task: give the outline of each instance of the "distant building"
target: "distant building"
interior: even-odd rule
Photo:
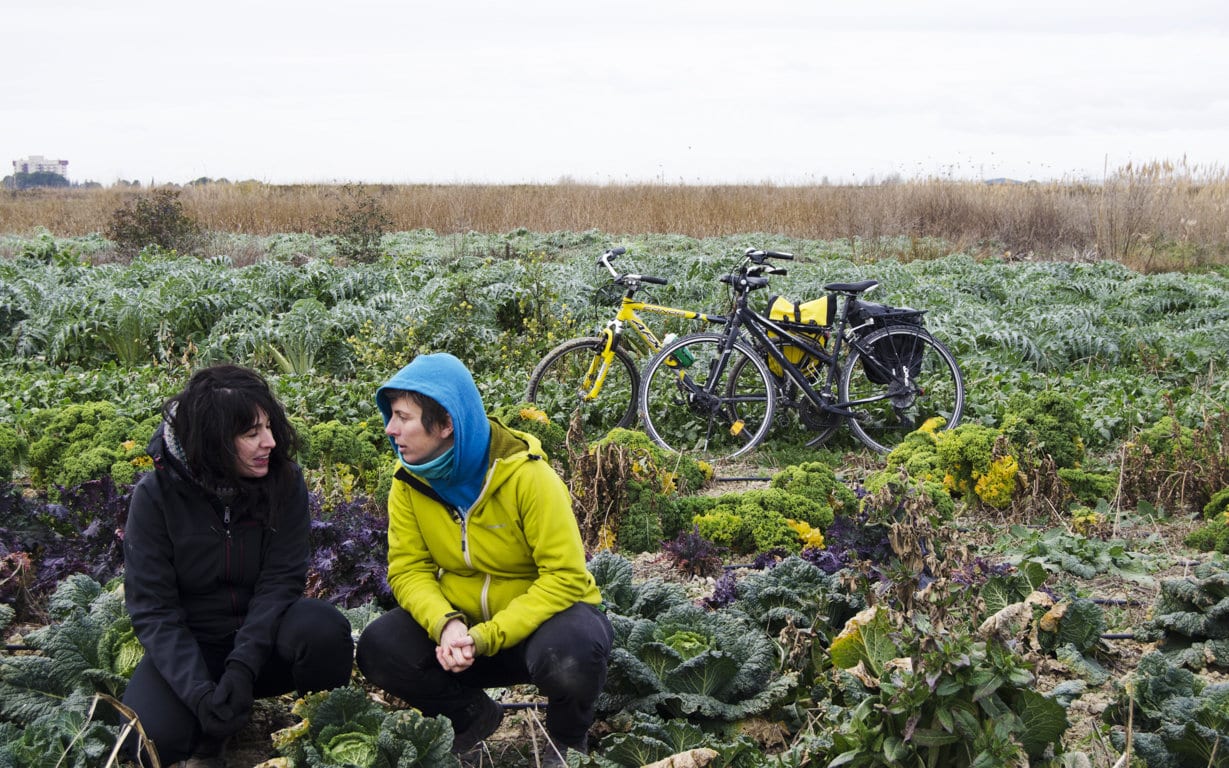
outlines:
[[[67,160],[54,160],[38,155],[32,155],[12,162],[14,173],[23,173],[27,174],[38,173],[53,173],[67,178]]]

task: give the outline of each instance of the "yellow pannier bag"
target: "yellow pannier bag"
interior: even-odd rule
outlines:
[[[780,295],[770,298],[768,317],[775,322],[782,322],[790,324],[789,330],[804,333],[822,347],[826,344],[827,336],[826,327],[830,325],[834,317],[835,303],[830,301],[827,295],[805,302],[797,304]],[[805,353],[802,348],[786,343],[781,348],[784,355],[791,363],[798,364],[803,358]],[[780,376],[784,372],[776,360],[770,358],[767,362],[774,375]],[[815,326],[814,333],[807,329],[797,328],[798,325]],[[768,335],[773,338],[778,335],[770,331]]]

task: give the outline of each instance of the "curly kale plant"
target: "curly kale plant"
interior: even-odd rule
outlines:
[[[800,464],[788,466],[772,477],[769,487],[781,489],[793,494],[809,498],[827,507],[835,514],[853,514],[857,508],[857,495],[836,474],[830,466],[822,462],[805,462]]]
[[[1024,463],[1035,463],[1046,455],[1050,456],[1058,467],[1077,467],[1084,458],[1086,425],[1079,407],[1071,396],[1054,390],[1039,392],[1017,392],[1010,397],[1001,420],[1001,429],[1020,453]]]
[[[1104,713],[1104,720],[1115,727],[1110,732],[1111,741],[1117,749],[1125,749],[1127,740],[1126,726],[1130,725],[1132,748],[1136,756],[1150,766],[1171,766],[1175,768],[1226,768],[1229,764],[1229,753],[1224,749],[1229,737],[1229,683],[1212,684],[1188,670],[1173,665],[1164,653],[1149,653],[1141,659],[1130,679],[1119,685],[1116,700]]]
[[[610,713],[625,709],[659,714],[664,717],[731,722],[766,712],[786,698],[797,681],[795,672],[780,673],[776,664],[776,649],[767,634],[743,613],[729,610],[706,611],[695,605],[683,604],[666,611],[655,620],[611,616],[615,632],[608,682],[598,702],[599,711]]]
[[[349,768],[444,768],[461,765],[451,751],[453,731],[448,719],[441,717],[427,717],[414,709],[387,711],[356,687],[346,687],[311,694],[295,702],[292,712],[302,718],[302,722],[272,734],[273,745],[280,755],[287,759],[289,768],[323,768],[327,766],[345,766]]]
[[[33,483],[47,487],[72,487],[88,481],[114,475],[113,468],[121,475],[116,479],[119,484],[131,483],[135,476],[133,460],[139,458],[160,417],[154,415],[140,422],[121,415],[112,403],[101,401],[74,404],[59,408],[38,411],[28,417],[26,427],[33,434],[40,434],[30,445],[27,459]]]
[[[780,548],[792,553],[799,553],[804,545],[795,523],[805,523],[821,530],[833,522],[832,508],[805,496],[801,496],[779,488],[770,488],[721,495],[709,512],[697,516],[693,521],[702,536],[720,545],[742,554],[767,551]]]

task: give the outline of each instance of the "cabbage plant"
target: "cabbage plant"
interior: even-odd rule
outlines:
[[[413,709],[387,711],[355,686],[310,694],[296,701],[291,711],[303,719],[298,724],[272,734],[273,745],[291,768],[314,768],[326,766],[344,766],[356,768],[448,768],[461,765],[451,751],[453,732],[450,722],[444,717],[428,717]]]
[[[667,610],[654,619],[611,615],[615,636],[606,688],[598,702],[599,709],[609,713],[624,709],[653,713],[666,717],[733,722],[766,712],[788,696],[797,682],[797,673],[777,670],[775,646],[765,632],[743,613],[731,610],[708,611],[692,604],[680,604]]]

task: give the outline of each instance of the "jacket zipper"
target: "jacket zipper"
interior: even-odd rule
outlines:
[[[224,506],[223,517],[225,541],[224,548],[224,576],[229,584],[231,583],[232,553],[233,541],[231,527],[231,509],[228,503]],[[234,587],[230,586],[228,590],[232,609],[232,614],[238,623],[239,615],[238,604]]]

